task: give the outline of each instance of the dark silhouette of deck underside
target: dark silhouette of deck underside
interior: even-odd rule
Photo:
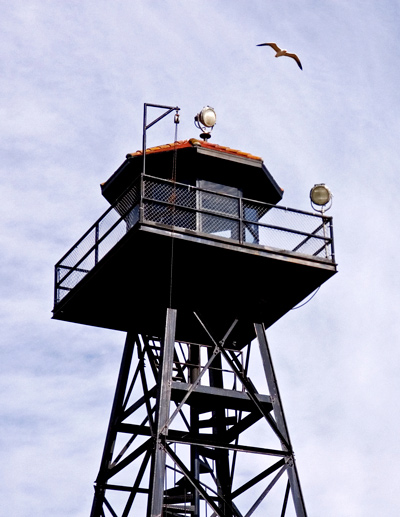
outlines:
[[[125,331],[133,330],[162,336],[165,319],[165,307],[169,306],[184,312],[188,310],[201,314],[204,319],[220,326],[215,332],[224,332],[235,317],[242,322],[260,322],[267,328],[309,295],[336,272],[336,265],[329,260],[252,245],[239,244],[234,241],[158,224],[137,224],[55,307],[53,312],[56,319]],[[177,320],[177,337],[183,335],[185,340],[201,338]],[[237,339],[247,341],[252,335],[238,326]]]

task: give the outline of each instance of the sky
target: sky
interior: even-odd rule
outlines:
[[[399,196],[400,132],[400,2],[392,0],[316,0],[271,2],[264,0],[201,1],[55,0],[1,0],[0,35],[0,446],[0,515],[19,517],[42,515],[78,517],[89,516],[93,494],[92,486],[98,470],[125,337],[123,333],[52,320],[54,264],[107,208],[98,186],[114,172],[129,153],[141,149],[144,102],[181,107],[178,140],[199,136],[192,117],[208,104],[218,113],[211,142],[259,155],[285,193],[281,205],[310,211],[309,190],[315,183],[326,183],[334,194],[332,210],[338,271],[304,307],[290,311],[267,332],[309,516],[338,517],[399,516],[400,415],[398,410],[400,349],[398,203]],[[175,125],[169,116],[148,131],[148,146],[173,142]],[[299,55],[304,71],[288,58],[275,59],[272,49],[255,45],[271,41]]]

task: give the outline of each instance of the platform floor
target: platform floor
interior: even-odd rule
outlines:
[[[118,243],[53,309],[53,318],[60,320],[125,331],[131,330],[160,337],[164,332],[166,307],[178,308],[177,338],[186,341],[202,342],[204,332],[193,319],[193,310],[199,314],[216,336],[222,336],[235,318],[239,320],[236,339],[247,341],[252,338],[254,322],[262,323],[268,328],[290,310],[336,273],[336,265],[329,260],[255,245],[234,243],[236,241],[153,223],[138,225],[127,233]]]

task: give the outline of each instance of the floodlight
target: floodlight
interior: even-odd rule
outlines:
[[[310,197],[313,208],[319,211],[324,211],[329,209],[331,205],[332,198],[332,194],[329,188],[324,184],[317,184],[310,190]],[[316,206],[319,207],[321,208],[316,208]],[[330,205],[327,207],[328,203]]]
[[[195,126],[199,128],[203,133],[199,136],[206,140],[210,138],[210,133],[215,125],[216,123],[216,114],[214,109],[210,106],[206,106],[195,116],[194,120]]]
[[[198,115],[198,119],[200,123],[208,128],[212,128],[216,123],[216,114],[214,109],[206,105]]]

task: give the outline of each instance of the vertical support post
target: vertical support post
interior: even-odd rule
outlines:
[[[216,452],[215,467],[216,474],[219,481],[218,492],[221,501],[219,506],[222,512],[225,517],[232,517],[232,510],[230,505],[232,504],[232,481],[229,466],[229,450],[220,450]],[[210,386],[216,387],[222,389],[224,388],[221,355],[217,355],[213,362],[213,368],[209,370],[210,382]],[[212,412],[215,422],[212,429],[214,434],[219,436],[224,437],[227,428],[226,423],[226,419],[225,408],[219,408]],[[211,358],[211,349],[208,349],[209,358]],[[227,501],[229,504],[225,504]]]
[[[335,262],[335,251],[334,246],[333,231],[333,227],[332,218],[330,218],[329,223],[330,242],[331,258],[332,261]]]
[[[238,199],[239,201],[239,241],[241,244],[245,242],[245,231],[243,219],[244,219],[243,200],[243,199],[240,195]]]
[[[200,373],[200,347],[196,344],[191,344],[189,350],[189,362],[190,366],[189,375],[189,382],[192,384],[198,380]],[[196,481],[200,481],[200,464],[198,447],[193,445],[191,448],[191,471],[193,476]],[[199,412],[197,407],[191,406],[190,409],[190,424],[191,432],[195,435],[199,433]],[[194,489],[193,494],[193,502],[194,510],[192,514],[193,517],[199,517],[200,513],[200,497],[198,491]]]
[[[142,173],[145,174],[146,164],[146,157],[147,137],[147,108],[148,104],[146,102],[144,105],[143,125],[142,146],[143,163],[142,168]]]
[[[160,372],[160,377],[158,385],[157,404],[156,427],[156,432],[154,445],[155,449],[153,457],[153,461],[150,484],[150,492],[148,514],[151,517],[161,517],[162,513],[165,475],[166,456],[165,445],[165,437],[168,433],[168,424],[171,394],[172,374],[175,340],[176,321],[177,311],[168,307],[167,311],[164,342],[162,352]]]
[[[323,235],[324,239],[325,255],[326,258],[329,258],[328,248],[327,239],[326,228],[326,224],[327,220],[324,215],[324,207],[321,208],[322,217]]]
[[[143,167],[142,171],[145,175],[146,161],[147,134],[147,130],[151,127],[174,110],[178,113],[180,109],[179,107],[173,107],[155,104],[144,103],[143,129],[142,144],[143,163]],[[147,107],[152,107],[166,109],[167,111],[157,118],[151,122],[152,123],[147,124]],[[175,124],[176,122],[176,118],[175,116]]]
[[[54,285],[54,305],[56,305],[59,301],[58,291],[59,283],[59,267],[55,266],[54,275],[55,280]]]
[[[108,468],[111,462],[117,433],[117,428],[119,421],[123,406],[132,358],[135,341],[132,334],[128,332],[126,340],[119,373],[110,419],[99,472],[98,476],[95,483],[95,494],[92,506],[91,517],[99,517],[104,515],[102,507],[103,506],[105,489],[104,486],[108,480],[107,476]]]
[[[290,453],[288,460],[288,476],[295,509],[297,517],[307,517],[305,505],[301,489],[300,482],[296,466],[292,447],[279,391],[276,377],[269,349],[264,326],[256,323],[255,328],[268,386],[275,417],[278,428],[288,444],[289,448],[282,443],[282,448]]]
[[[95,227],[95,258],[94,262],[96,266],[98,262],[99,252],[98,248],[99,234],[99,224],[97,223]]]
[[[144,219],[144,209],[145,185],[144,172],[141,173],[139,187],[140,191],[139,202],[139,223],[143,223]]]

